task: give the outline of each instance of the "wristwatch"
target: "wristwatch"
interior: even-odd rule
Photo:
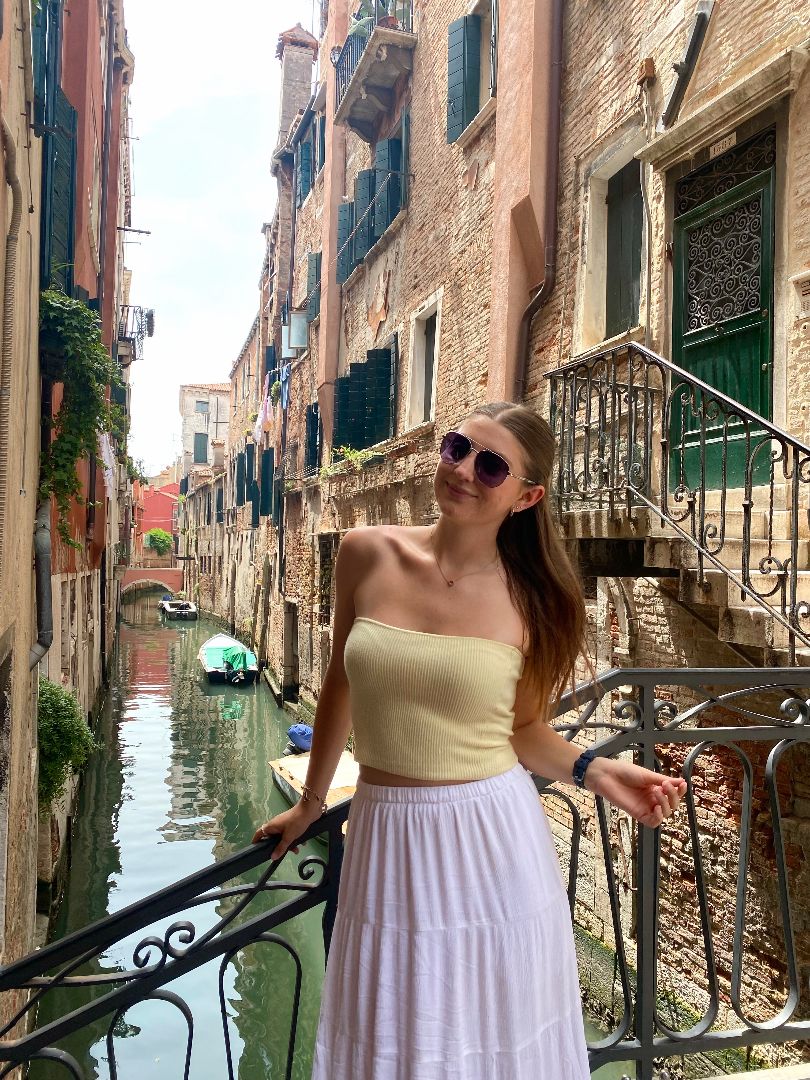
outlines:
[[[573,766],[572,775],[574,785],[579,788],[585,788],[585,776],[587,768],[597,755],[595,749],[591,748],[583,752],[576,760]]]

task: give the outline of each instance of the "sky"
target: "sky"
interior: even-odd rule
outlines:
[[[133,273],[130,303],[155,310],[155,335],[144,342],[144,356],[131,369],[132,398],[131,457],[143,461],[147,474],[154,474],[174,460],[180,449],[179,385],[191,382],[226,382],[258,310],[258,284],[264,252],[262,225],[273,217],[276,185],[268,170],[277,135],[280,64],[274,55],[279,34],[299,22],[311,31],[318,0],[243,0],[233,5],[201,0],[190,6],[171,0],[124,0],[129,45],[135,57],[135,73],[129,100],[133,187],[132,228],[148,230],[150,235],[128,234],[124,260]]]

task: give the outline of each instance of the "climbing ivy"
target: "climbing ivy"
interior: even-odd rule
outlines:
[[[160,528],[153,528],[147,532],[145,539],[146,544],[154,550],[160,556],[166,555],[173,548],[173,539],[171,534]]]
[[[38,795],[40,806],[45,810],[63,791],[66,783],[74,771],[84,767],[91,753],[99,747],[82,715],[76,696],[66,689],[44,678],[40,678],[37,717],[38,739]]]
[[[109,432],[117,439],[121,460],[126,460],[127,417],[124,409],[107,401],[107,387],[123,385],[117,366],[102,342],[100,319],[87,305],[56,290],[47,290],[40,295],[40,347],[43,357],[43,374],[63,387],[63,398],[57,414],[49,420],[53,434],[50,442],[43,452],[41,462],[39,496],[42,500],[53,497],[58,513],[57,529],[63,542],[71,547],[81,547],[69,535],[69,514],[72,501],[82,502],[80,482],[77,473],[77,462],[97,452],[99,434]]]

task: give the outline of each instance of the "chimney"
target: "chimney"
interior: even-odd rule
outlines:
[[[279,127],[278,142],[280,147],[286,140],[293,120],[306,106],[311,96],[313,67],[318,55],[318,41],[299,24],[293,28],[284,32],[279,36],[276,55],[281,61],[282,68],[279,113]]]

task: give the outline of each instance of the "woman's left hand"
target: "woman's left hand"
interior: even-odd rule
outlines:
[[[686,791],[687,785],[684,779],[660,774],[640,767],[630,762],[605,758],[595,758],[590,764],[585,775],[585,786],[596,794],[606,799],[644,825],[655,828],[672,815],[678,807]]]

